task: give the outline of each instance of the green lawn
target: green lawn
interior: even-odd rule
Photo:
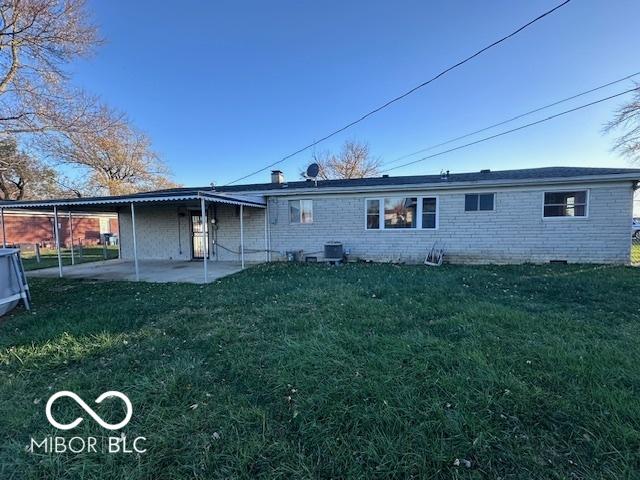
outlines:
[[[40,249],[41,260],[38,264],[34,252],[25,252],[21,254],[25,270],[33,270],[58,266],[57,250],[53,249]],[[84,247],[81,256],[76,249],[75,260],[76,263],[85,263],[105,260],[103,246],[97,246],[95,247]],[[71,265],[71,253],[70,249],[62,249],[61,254],[63,265]],[[110,246],[106,249],[107,259],[111,259],[118,258],[118,248]]]
[[[34,311],[14,314],[0,323],[0,479],[24,479],[339,478],[582,479],[637,478],[640,462],[640,269],[590,266],[439,267],[376,265],[327,266],[274,264],[254,268],[206,286],[32,279]],[[122,420],[122,406],[114,399],[98,406],[92,401],[107,389],[125,392],[133,402],[133,419],[123,430],[127,437],[147,436],[144,454],[33,454],[25,450],[30,437],[110,435],[72,401],[56,403],[56,419],[67,422],[84,415],[85,420],[69,433],[55,430],[45,419],[45,404],[52,393],[63,389],[74,391],[106,419]]]

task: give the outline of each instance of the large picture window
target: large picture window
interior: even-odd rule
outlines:
[[[417,211],[417,198],[413,197],[389,197],[384,199],[384,229],[407,228],[416,228],[417,220],[416,221]]]
[[[545,218],[564,217],[586,217],[587,213],[588,193],[585,189],[580,191],[556,191],[544,193],[544,208],[543,215]]]
[[[302,224],[308,224],[313,222],[313,204],[312,200],[290,200],[289,203],[290,223],[295,224],[297,223]]]
[[[436,229],[438,224],[438,201],[436,197],[412,197],[395,196],[381,198],[367,199],[365,204],[366,212],[366,230],[397,230],[420,229]]]

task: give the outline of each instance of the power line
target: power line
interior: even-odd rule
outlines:
[[[382,171],[387,172],[415,164],[426,160],[471,146],[530,127],[556,118],[609,100],[632,92],[640,90],[640,86],[589,103],[561,112],[537,121],[533,122],[487,137],[459,146],[443,151],[397,166]]]
[[[390,165],[407,158],[454,142],[511,122],[549,108],[566,102],[613,85],[629,79],[640,74],[640,71],[594,88],[582,92],[521,114],[508,119],[474,131],[448,140],[416,151],[399,157],[391,161],[383,163],[382,166]]]
[[[245,179],[277,165],[298,154],[303,152],[336,135],[348,129],[396,102],[408,96],[438,79],[453,70],[459,67],[485,52],[509,39],[569,3],[572,0],[565,0],[560,4],[553,8],[545,12],[507,35],[477,51],[471,55],[442,71],[433,77],[370,111],[366,113],[357,119],[309,144],[283,157],[279,160],[253,172],[227,183],[229,185]]]

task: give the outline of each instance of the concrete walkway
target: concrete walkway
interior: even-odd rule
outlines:
[[[177,282],[192,283],[204,283],[204,273],[202,261],[180,261],[146,260],[139,262],[140,281],[159,283]],[[135,281],[135,273],[133,261],[122,261],[117,259],[98,262],[87,263],[63,267],[63,278],[80,279],[92,279],[108,281]],[[210,261],[208,265],[208,282],[242,271],[240,263]],[[58,267],[28,271],[27,276],[33,278],[58,278]]]

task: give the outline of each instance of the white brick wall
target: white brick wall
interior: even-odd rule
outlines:
[[[191,246],[190,219],[186,208],[173,205],[153,204],[155,205],[136,205],[135,210],[137,251],[139,259],[166,259],[187,260],[191,259]],[[123,259],[133,259],[133,246],[130,208],[124,208],[119,212],[121,245],[121,255]],[[180,217],[178,212],[182,212],[185,216]]]
[[[192,246],[190,216],[192,210],[200,214],[199,205],[188,206],[156,205],[138,205],[135,209],[138,259],[163,259],[190,260],[192,256]],[[211,203],[208,208],[209,219],[213,218],[214,211],[217,218],[216,227],[210,227],[210,240],[236,252],[240,251],[240,231],[239,216],[235,206],[218,204],[214,207]],[[264,209],[245,207],[244,229],[245,233],[245,262],[265,261],[265,232]],[[123,208],[120,213],[121,251],[123,259],[133,259],[133,246],[130,208]],[[214,259],[225,261],[240,261],[240,253],[231,253],[220,247],[213,247]],[[262,252],[246,251],[252,249]]]
[[[240,252],[240,226],[239,207],[224,205],[216,205],[217,228],[214,235],[214,239],[219,245],[215,250],[218,259],[222,261],[240,261],[240,254],[227,251]],[[265,230],[265,209],[259,208],[244,207],[244,217],[243,222],[244,232],[245,262],[266,261]],[[251,252],[251,250],[260,250],[260,252]]]
[[[301,249],[307,252],[321,251],[326,241],[341,241],[354,257],[379,261],[423,262],[426,253],[436,241],[446,249],[448,261],[460,263],[477,263],[490,262],[501,263],[546,262],[552,260],[565,260],[572,262],[628,263],[630,255],[630,227],[632,203],[631,183],[627,182],[600,186],[590,186],[590,209],[588,218],[542,219],[543,188],[487,190],[496,192],[496,209],[492,212],[464,212],[464,205],[464,192],[412,192],[410,196],[439,196],[439,230],[372,231],[365,229],[365,198],[381,195],[354,195],[312,196],[314,220],[313,224],[289,224],[288,201],[291,197],[271,198],[269,204],[271,231],[271,248],[282,252]],[[569,189],[587,187],[572,185]],[[402,192],[383,194],[391,196]]]
[[[365,198],[382,196],[378,194],[356,194],[312,195],[305,197],[270,197],[269,203],[270,248],[281,253],[272,255],[272,259],[280,259],[287,250],[303,250],[308,253],[321,252],[326,241],[341,241],[354,257],[379,261],[423,262],[426,253],[437,240],[446,249],[448,261],[460,263],[513,263],[564,260],[571,262],[628,263],[630,256],[632,203],[631,182],[564,186],[568,190],[589,188],[590,194],[589,218],[542,219],[543,188],[509,188],[486,190],[496,192],[496,210],[491,212],[464,212],[464,194],[483,190],[424,192],[389,192],[382,195],[439,196],[439,230],[365,231]],[[135,207],[139,259],[191,259],[191,240],[189,208],[155,204]],[[217,227],[211,229],[211,240],[220,245],[213,250],[215,259],[239,261],[240,236],[239,219],[236,206],[218,204],[210,207],[209,215],[216,211]],[[265,260],[265,210],[245,207],[245,258],[247,262]],[[313,198],[313,224],[289,224],[288,202],[289,198]],[[120,213],[122,258],[133,258],[130,210],[124,207]],[[555,191],[564,187],[554,186]],[[193,204],[192,210],[200,210]]]

